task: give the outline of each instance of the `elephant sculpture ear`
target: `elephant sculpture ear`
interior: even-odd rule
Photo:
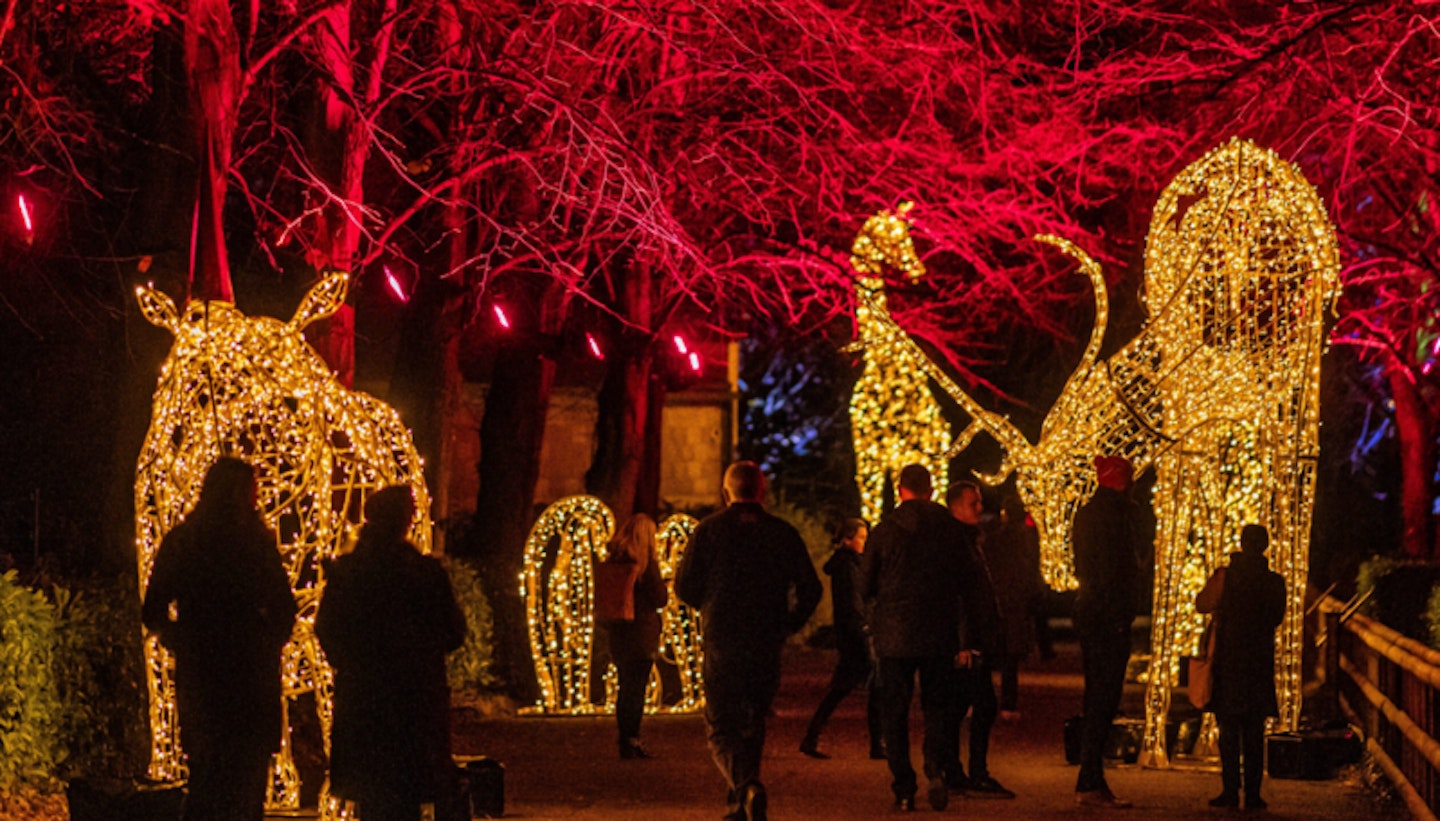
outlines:
[[[342,271],[330,271],[307,293],[290,321],[289,325],[299,331],[315,321],[332,315],[344,305],[348,289],[349,273]]]
[[[137,286],[136,291],[136,297],[142,312],[146,319],[152,324],[176,333],[179,326],[179,321],[175,305],[169,297],[149,284]]]

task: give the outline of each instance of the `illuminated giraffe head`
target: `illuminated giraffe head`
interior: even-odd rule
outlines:
[[[430,551],[429,497],[411,436],[394,409],[370,395],[345,389],[301,334],[307,324],[336,312],[344,302],[349,275],[333,271],[309,291],[290,321],[248,316],[226,301],[194,301],[179,311],[169,297],[149,286],[137,287],[137,299],[148,321],[173,333],[175,342],[162,367],[154,397],[151,423],[136,468],[136,546],[143,595],[158,544],[193,508],[207,469],[222,455],[242,458],[255,468],[261,513],[277,535],[277,545],[301,610],[297,637],[308,636],[323,584],[319,563],[345,546],[371,492],[389,485],[410,485],[417,506],[409,537],[424,552]],[[153,640],[149,647],[153,733],[152,776],[173,777],[180,763],[169,727],[173,698],[165,654]],[[314,684],[317,660],[296,656],[287,648],[287,690],[306,690]]]
[[[887,269],[901,271],[914,281],[926,273],[925,266],[917,254],[909,232],[910,223],[907,216],[914,206],[914,202],[903,202],[894,211],[884,210],[871,217],[863,224],[852,245],[851,263],[867,287],[873,289],[881,285],[878,281]]]

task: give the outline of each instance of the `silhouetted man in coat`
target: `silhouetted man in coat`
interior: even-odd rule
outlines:
[[[1084,682],[1079,771],[1076,784],[1077,802],[1083,806],[1129,807],[1130,803],[1117,798],[1107,785],[1103,769],[1103,751],[1123,693],[1124,677],[1131,649],[1131,626],[1135,615],[1139,569],[1140,508],[1128,498],[1134,470],[1124,457],[1105,456],[1095,458],[1098,486],[1091,498],[1075,515],[1073,529],[1074,563],[1079,586],[1074,606],[1074,623],[1081,645]]]
[[[992,672],[995,661],[1003,657],[1006,650],[996,591],[989,569],[980,525],[983,511],[982,495],[978,486],[970,482],[956,482],[946,490],[946,503],[949,511],[963,527],[969,552],[967,574],[962,580],[962,597],[960,641],[961,650],[953,673],[953,702],[947,717],[946,741],[947,745],[946,782],[951,789],[971,797],[1011,799],[1016,795],[996,780],[988,771],[988,751],[990,735],[999,712]],[[969,774],[961,767],[959,757],[961,725],[968,711],[970,715],[968,746]]]
[[[422,804],[447,798],[454,766],[450,746],[446,654],[462,645],[466,625],[444,568],[437,559],[421,554],[405,537],[416,513],[410,487],[390,486],[370,496],[365,505],[366,521],[354,550],[331,563],[314,631],[335,671],[331,767],[331,787],[336,796],[356,801],[365,821],[419,821]]]
[[[952,672],[960,649],[958,616],[961,605],[962,580],[973,571],[965,532],[945,507],[933,501],[929,470],[917,464],[903,467],[899,479],[900,506],[886,514],[872,532],[861,562],[864,596],[872,603],[871,626],[879,662],[885,747],[897,810],[913,810],[917,782],[909,751],[909,708],[918,675],[925,732],[922,748],[929,804],[938,811],[949,803],[944,771],[947,756],[946,719],[952,696]]]
[[[198,503],[184,521],[165,536],[155,558],[142,607],[142,621],[175,656],[175,685],[181,739],[190,767],[184,821],[261,821],[271,754],[279,749],[282,735],[281,651],[291,633],[297,609],[274,537],[256,509],[254,470],[241,459],[221,458],[206,475]]]
[[[766,718],[779,685],[781,652],[785,639],[804,625],[822,597],[822,588],[802,538],[791,525],[763,510],[764,477],[756,463],[744,461],[731,464],[723,477],[728,507],[699,523],[675,573],[675,590],[681,601],[701,612],[705,714],[712,754],[729,787],[727,820],[762,821],[766,818],[766,795],[760,777]]]

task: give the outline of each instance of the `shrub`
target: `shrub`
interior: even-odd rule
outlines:
[[[140,685],[142,668],[138,598],[133,583],[83,581],[51,586],[49,596],[20,584],[14,571],[0,578],[0,734],[0,805],[31,806],[22,816],[46,817],[36,808],[51,802],[43,794],[58,789],[61,781],[80,776],[129,776],[141,771],[147,742],[145,697]]]
[[[64,709],[61,737],[69,753],[58,774],[65,779],[76,776],[127,778],[142,773],[147,763],[149,739],[148,722],[148,698],[143,681],[144,666],[138,589],[132,576],[111,579],[70,581],[68,589],[57,587],[52,592],[59,627],[54,667],[57,686]]]
[[[448,683],[452,691],[460,692],[493,689],[499,686],[500,682],[494,671],[493,615],[478,571],[466,561],[448,557],[443,560],[459,605],[464,613],[467,629],[465,643],[447,658]]]
[[[65,756],[62,734],[65,728],[64,711],[54,671],[57,642],[56,608],[40,593],[20,585],[13,569],[0,578],[0,793],[14,794],[24,787],[53,787],[54,775]]]

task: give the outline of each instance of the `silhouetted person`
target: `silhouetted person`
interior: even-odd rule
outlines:
[[[998,704],[993,678],[993,661],[1003,657],[1006,649],[995,588],[988,567],[988,556],[982,530],[983,500],[979,487],[972,482],[956,482],[946,490],[946,503],[951,514],[961,525],[966,537],[967,566],[961,579],[960,648],[952,675],[953,696],[946,720],[946,750],[945,780],[950,789],[977,798],[1013,799],[1016,795],[993,778],[988,769],[988,752],[990,735],[998,714]],[[969,775],[960,764],[960,730],[967,711],[970,715],[968,742]]]
[[[944,506],[932,501],[931,476],[926,468],[915,463],[901,469],[898,485],[899,506],[884,515],[871,534],[862,560],[863,594],[871,604],[871,627],[879,660],[885,748],[897,810],[913,810],[918,785],[909,750],[909,711],[918,675],[925,731],[922,748],[928,800],[934,809],[943,809],[949,801],[944,772],[947,757],[946,716],[953,694],[952,671],[960,649],[959,622],[961,583],[967,574],[971,550],[962,527]]]
[[[334,673],[334,717],[331,741],[331,790],[338,797],[356,802],[365,821],[417,821],[422,804],[444,798],[454,767],[450,752],[448,688],[445,657],[464,642],[465,622],[440,561],[420,553],[405,537],[416,511],[410,488],[393,485],[371,495],[365,503],[365,522],[353,551],[334,560],[327,568],[327,578],[314,629]]]
[[[241,459],[221,458],[206,475],[198,503],[183,522],[166,535],[155,557],[142,608],[143,623],[175,657],[174,677],[181,741],[187,755],[190,774],[184,812],[185,821],[261,821],[271,754],[279,749],[282,736],[281,650],[291,634],[297,610],[274,537],[255,508],[256,489],[253,469]]]
[[[1003,498],[998,526],[984,539],[983,551],[994,585],[1004,633],[1004,655],[992,665],[1000,670],[999,710],[1001,719],[1018,719],[1018,669],[1035,642],[1037,629],[1033,623],[1043,587],[1039,564],[1038,535],[1028,521],[1018,495],[1011,493]]]
[[[1127,495],[1133,479],[1133,468],[1124,457],[1106,456],[1095,458],[1098,486],[1089,501],[1076,512],[1073,528],[1074,566],[1079,585],[1074,608],[1074,623],[1081,646],[1084,682],[1079,771],[1076,784],[1077,802],[1085,806],[1129,807],[1130,803],[1117,798],[1107,785],[1103,768],[1103,752],[1123,693],[1124,679],[1131,648],[1131,626],[1135,615],[1139,569],[1137,548],[1141,530],[1141,512]]]
[[[820,735],[839,703],[858,686],[868,683],[867,714],[871,759],[884,759],[880,697],[875,675],[872,644],[861,591],[860,567],[869,528],[863,519],[847,519],[837,531],[834,542],[835,550],[822,569],[831,577],[832,618],[838,658],[830,683],[808,726],[800,747],[801,753],[814,758],[825,759],[830,757],[818,749]]]
[[[779,684],[782,647],[787,637],[804,626],[823,592],[801,536],[791,525],[765,511],[762,505],[765,483],[763,474],[753,461],[731,463],[723,479],[728,508],[703,520],[695,530],[675,575],[675,591],[681,600],[702,614],[705,715],[713,757],[727,784],[728,820],[763,821],[766,817],[766,794],[760,778],[766,719]]]
[[[662,622],[660,613],[669,599],[655,555],[656,523],[645,513],[636,513],[619,529],[608,548],[607,563],[629,566],[633,580],[630,590],[634,619],[607,621],[600,626],[608,633],[611,658],[616,666],[618,683],[616,710],[619,755],[623,759],[642,759],[652,757],[639,740],[647,687],[660,641]]]
[[[1213,686],[1209,709],[1215,714],[1219,729],[1219,744],[1222,767],[1222,793],[1208,803],[1216,807],[1238,807],[1243,769],[1244,806],[1248,811],[1267,807],[1261,796],[1264,759],[1264,733],[1266,718],[1279,714],[1274,677],[1275,631],[1283,620],[1286,602],[1284,577],[1270,569],[1265,554],[1270,542],[1267,529],[1252,523],[1241,530],[1241,551],[1230,555],[1228,566],[1216,570],[1196,598],[1197,612],[1214,614],[1215,643],[1213,662]]]

